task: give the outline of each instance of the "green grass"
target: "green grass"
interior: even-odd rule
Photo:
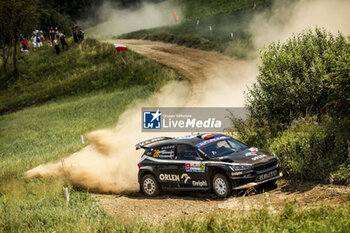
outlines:
[[[109,93],[94,93],[89,95],[72,97],[59,101],[50,103],[37,107],[30,108],[10,114],[0,116],[0,156],[1,160],[0,167],[0,181],[21,177],[23,172],[32,167],[70,154],[78,150],[83,147],[80,141],[80,136],[92,130],[105,127],[111,127],[115,126],[119,116],[133,100],[147,98],[151,92],[147,87],[140,86],[136,86],[126,90]]]
[[[273,1],[265,0],[194,0],[190,1],[186,0],[178,0],[183,6],[183,12],[185,20],[188,21],[195,20],[215,15],[219,15],[239,11],[245,9],[252,9],[255,3],[257,9],[266,6],[266,4],[269,4]]]
[[[17,78],[12,77],[10,72],[6,75],[3,71],[0,76],[0,81],[7,84],[0,91],[0,113],[11,112],[29,106],[40,104],[48,101],[65,97],[88,93],[98,90],[105,89],[106,91],[123,90],[136,85],[148,86],[152,90],[163,84],[169,79],[169,69],[163,69],[164,66],[143,57],[131,51],[122,54],[127,64],[125,65],[116,52],[113,45],[99,42],[93,39],[87,39],[77,47],[72,45],[58,56],[54,52],[53,48],[47,47],[40,50],[19,55],[19,64],[20,76]],[[5,81],[11,79],[11,81]]]

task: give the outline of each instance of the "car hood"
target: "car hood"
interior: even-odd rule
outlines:
[[[243,151],[238,152],[234,153],[230,153],[230,154],[215,158],[213,160],[221,161],[225,162],[244,163],[253,164],[267,161],[274,157],[274,155],[269,151],[264,149],[254,148],[250,148]]]

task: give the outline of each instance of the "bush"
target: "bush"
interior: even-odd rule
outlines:
[[[263,53],[261,58],[262,62],[256,84],[249,90],[247,98],[249,110],[254,118],[289,124],[293,119],[307,115],[321,115],[327,113],[337,117],[349,115],[350,86],[348,81],[350,74],[350,37],[347,39],[339,33],[336,37],[316,27],[315,31],[309,30],[293,36],[284,43],[272,43]]]
[[[290,178],[296,178],[302,180],[335,181],[334,183],[346,182],[347,174],[339,173],[340,165],[344,166],[349,163],[349,156],[348,152],[349,142],[349,131],[347,126],[350,122],[343,121],[335,124],[331,119],[323,119],[320,124],[314,119],[305,119],[300,121],[296,121],[286,130],[279,137],[275,138],[269,148],[272,151],[279,157],[285,174]],[[331,173],[335,173],[331,179]]]

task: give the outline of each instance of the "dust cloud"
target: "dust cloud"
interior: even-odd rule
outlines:
[[[275,1],[274,6],[271,10],[257,15],[251,24],[249,30],[253,35],[253,39],[257,48],[262,49],[266,45],[274,41],[284,41],[294,33],[295,34],[308,29],[313,29],[316,27],[323,28],[336,35],[339,31],[347,36],[350,32],[350,0],[309,0],[285,1],[279,0],[281,1]]]
[[[94,12],[97,12],[96,18],[78,22],[79,25],[89,25],[93,24],[96,25],[96,21],[101,23],[94,27],[89,28],[86,32],[88,36],[98,38],[109,38],[137,30],[157,27],[174,24],[175,20],[173,16],[174,11],[181,18],[181,9],[174,5],[173,1],[167,1],[159,3],[142,3],[141,6],[136,9],[123,9],[119,7],[115,8],[110,2],[106,1]]]
[[[141,107],[155,107],[204,106],[208,107],[217,106],[230,107],[243,106],[243,92],[247,86],[253,83],[258,72],[257,63],[259,62],[258,58],[247,61],[241,61],[228,58],[228,62],[213,63],[210,67],[204,66],[205,76],[202,83],[191,86],[184,82],[170,82],[159,91],[146,100],[136,102],[126,111],[122,114],[115,128],[95,131],[87,135],[91,145],[64,159],[64,167],[60,161],[39,166],[27,172],[26,177],[36,177],[59,176],[65,177],[74,184],[93,191],[118,193],[133,192],[138,190],[137,173],[138,169],[137,164],[141,155],[142,151],[136,151],[134,145],[143,140],[158,136],[165,136],[160,134],[141,133]],[[350,32],[349,24],[350,20],[350,1],[340,0],[335,1],[317,0],[300,0],[288,5],[281,1],[277,1],[269,13],[257,14],[250,27],[256,47],[260,49],[271,41],[284,40],[294,33],[298,33],[302,30],[318,26],[335,33],[339,31],[346,34]],[[141,16],[133,12],[129,15],[124,12],[126,21],[115,18],[115,24],[105,33],[120,33],[125,32],[126,28],[133,30],[146,26],[135,23]],[[146,7],[144,17],[146,18],[151,8]],[[175,134],[167,134],[166,136],[179,136]],[[149,24],[150,27],[159,25]]]

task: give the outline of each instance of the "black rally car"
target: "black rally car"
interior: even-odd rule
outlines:
[[[145,150],[138,164],[139,169],[138,178],[141,191],[148,196],[156,196],[161,189],[176,190],[213,190],[218,197],[223,198],[230,196],[233,189],[244,189],[262,184],[269,185],[274,184],[276,180],[282,176],[278,160],[273,153],[263,149],[251,148],[228,136],[221,134],[203,134],[199,135],[178,138],[160,137],[141,142],[136,145],[136,149],[143,149]]]

